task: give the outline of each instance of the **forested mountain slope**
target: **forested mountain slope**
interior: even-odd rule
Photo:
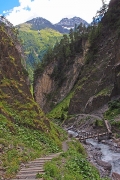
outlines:
[[[54,47],[53,50],[47,52],[43,59],[42,63],[38,66],[34,74],[35,74],[34,79],[34,95],[35,99],[40,106],[41,104],[41,108],[46,112],[50,111],[53,107],[64,99],[68,94],[74,86],[79,75],[80,69],[82,68],[84,60],[84,56],[88,45],[86,39],[86,34],[80,35],[80,37],[78,32],[78,35],[77,33],[75,38],[74,39],[75,31],[74,33],[71,29],[69,36],[65,35],[63,35],[63,37],[60,42],[61,43],[57,43]],[[84,28],[81,25],[80,28]]]
[[[49,28],[43,29],[42,28],[39,32],[37,29],[32,29],[32,25],[28,23],[25,23],[18,26],[19,32],[19,37],[22,41],[23,49],[24,53],[24,57],[26,65],[26,67],[28,71],[30,78],[32,81],[33,71],[37,63],[41,61],[43,56],[48,49],[53,47],[55,43],[61,39],[62,35],[62,34],[54,30]]]
[[[48,112],[56,106],[61,101],[60,105],[57,106],[55,111],[53,110],[54,117],[59,117],[66,112],[70,114],[89,113],[98,109],[111,100],[112,98],[120,95],[120,53],[119,49],[120,45],[120,23],[119,19],[120,15],[120,2],[117,0],[111,0],[108,11],[105,14],[100,23],[96,26],[92,26],[82,30],[82,27],[78,27],[74,32],[70,32],[69,39],[65,35],[58,45],[56,49],[54,47],[51,61],[48,62],[46,59],[46,66],[43,72],[40,67],[35,71],[34,94],[36,100],[45,112]],[[46,81],[46,85],[43,89],[43,83],[44,85]],[[59,52],[63,51],[63,54]]]
[[[87,26],[88,24],[87,22],[82,19],[78,17],[74,17],[69,19],[67,18],[62,19],[60,22],[54,25],[49,21],[41,17],[37,17],[17,26],[17,27],[19,31],[19,36],[22,41],[24,53],[26,54],[24,56],[26,67],[28,71],[30,79],[32,82],[33,71],[35,68],[37,63],[41,62],[44,55],[48,49],[52,49],[56,42],[59,42],[62,37],[63,34],[65,33],[69,33],[69,31],[70,29],[75,27],[75,24],[78,25],[81,23]]]
[[[83,113],[88,113],[98,109],[112,99],[112,97],[120,95],[120,40],[120,23],[119,19],[120,15],[120,2],[117,0],[114,1],[112,0],[109,6],[109,9],[100,23],[96,29],[93,29],[92,33],[90,37],[90,44],[88,52],[86,56],[85,63],[83,70],[81,71],[77,85],[78,85],[70,102],[69,111],[70,114]]]
[[[25,174],[20,174],[16,177],[16,173],[23,167],[28,167],[28,163],[31,167],[30,163],[33,158],[38,166],[29,168],[29,172],[31,170],[29,177],[34,175],[39,178],[41,177],[37,170],[44,172],[41,168],[37,169],[39,164],[38,158],[36,162],[35,158],[45,156],[52,153],[52,157],[54,157],[54,153],[58,152],[62,150],[62,144],[61,142],[66,136],[65,132],[59,128],[46,118],[44,114],[40,108],[36,103],[33,98],[30,92],[27,80],[26,72],[21,63],[21,47],[17,38],[16,29],[11,26],[1,23],[0,26],[0,92],[0,179],[15,179],[19,176],[20,177],[23,175],[23,180],[26,175],[26,171],[24,170],[21,172]],[[90,177],[96,179],[101,180],[99,173],[96,168],[91,165],[86,159],[86,155],[84,149],[80,143],[76,140],[72,141],[67,145],[69,150],[65,153],[62,153],[60,157],[53,162],[46,164],[48,168],[45,168],[45,174],[43,175],[45,179],[61,179],[61,176],[63,180],[72,178],[73,179],[78,177],[82,178]],[[77,168],[76,172],[73,170],[74,164]],[[72,169],[69,166],[69,164],[73,164]],[[81,163],[76,163],[77,158]],[[42,163],[46,159],[42,158]],[[50,155],[48,159],[52,158]]]

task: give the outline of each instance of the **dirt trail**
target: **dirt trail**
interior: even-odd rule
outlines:
[[[62,149],[65,153],[68,149],[68,145],[67,142],[71,141],[71,139],[69,137],[68,140],[64,141],[62,144]]]

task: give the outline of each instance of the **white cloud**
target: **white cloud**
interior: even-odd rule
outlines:
[[[82,18],[88,22],[90,23],[92,21],[92,17],[95,16],[96,12],[102,5],[102,0],[19,0],[20,6],[16,7],[15,7],[11,10],[6,12],[7,14],[6,16],[9,21],[15,25],[22,23],[35,17],[41,17],[45,18],[53,23],[55,23],[59,22],[62,18],[69,17],[77,16]],[[106,1],[109,2],[109,0]]]

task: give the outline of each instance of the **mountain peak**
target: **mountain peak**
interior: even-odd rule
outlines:
[[[46,28],[50,28],[54,29],[54,25],[49,21],[44,18],[40,17],[35,17],[37,18],[33,18],[33,19],[26,22],[27,23],[32,24],[32,29],[39,30]]]
[[[41,17],[37,17],[30,20],[26,22],[29,23],[38,23],[36,22],[40,23],[44,23],[47,22],[52,24],[52,23],[44,18]]]
[[[84,23],[87,27],[88,23],[87,22],[79,17],[76,17],[76,16],[72,18],[67,18],[67,17],[62,19],[61,21],[55,24],[53,24],[49,21],[46,19],[41,17],[37,17],[30,20],[25,23],[30,24],[32,29],[35,30],[39,30],[47,28],[49,28],[59,31],[61,33],[69,33],[69,31],[70,29],[75,27],[75,24],[79,25],[81,22],[84,26]]]
[[[67,18],[67,17],[62,19],[59,23],[55,24],[57,25],[61,25],[61,26],[66,29],[70,29],[75,27],[75,23],[76,24],[78,25],[82,23],[83,24],[87,26],[89,24],[87,22],[79,17],[76,17],[76,16],[72,18]]]

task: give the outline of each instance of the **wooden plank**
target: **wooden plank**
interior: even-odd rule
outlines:
[[[27,170],[23,170],[18,173],[20,174],[25,173],[29,173],[40,172],[44,172],[44,170],[42,169],[36,169],[32,170],[26,169]]]
[[[29,170],[28,169],[32,171],[33,170],[38,170],[43,169],[43,166],[39,167],[36,167],[24,168],[21,169],[20,172],[25,170]]]
[[[109,124],[108,120],[104,120],[105,124],[106,127],[109,133],[112,133],[111,130],[110,124]]]
[[[78,138],[80,139],[78,140],[83,140],[96,137],[107,135],[109,135],[108,132],[103,132],[105,133],[95,134],[89,133],[91,134],[86,133],[86,135]]]

